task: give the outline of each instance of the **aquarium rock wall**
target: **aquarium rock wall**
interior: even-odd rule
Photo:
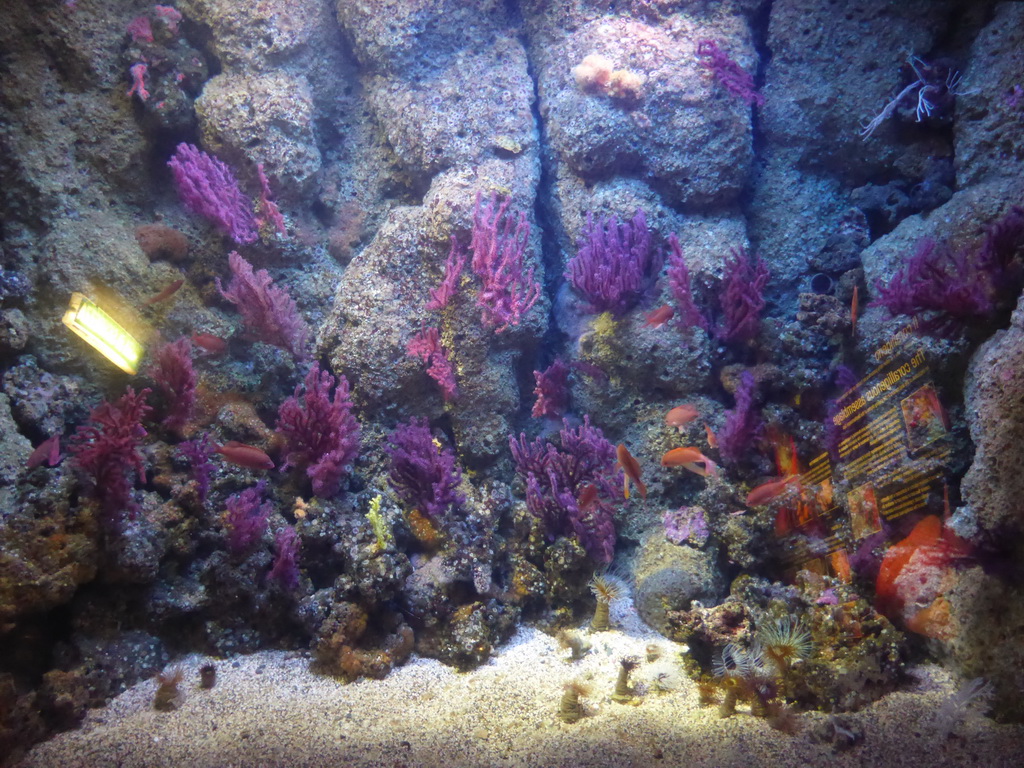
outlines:
[[[1024,720],[1023,512],[1024,418],[1024,3],[956,0],[507,0],[262,0],[177,0],[172,6],[104,0],[6,0],[0,35],[0,753],[10,758],[191,651],[224,658],[268,648],[307,652],[312,669],[343,681],[382,677],[417,653],[465,670],[484,664],[523,621],[550,631],[607,628],[609,603],[629,599],[650,627],[690,647],[680,664],[707,691],[766,716],[786,707],[842,712],[859,708],[901,685],[907,663],[931,659],[991,684],[996,719]]]

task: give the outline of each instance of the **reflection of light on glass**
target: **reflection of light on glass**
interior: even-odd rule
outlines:
[[[133,375],[137,373],[138,365],[143,353],[143,346],[115,321],[86,296],[77,292],[72,294],[69,307],[63,317],[63,322],[72,330],[125,372]]]

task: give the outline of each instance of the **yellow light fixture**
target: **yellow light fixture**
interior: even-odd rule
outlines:
[[[63,323],[126,373],[136,375],[143,352],[143,346],[119,324],[85,295],[75,292],[71,297],[69,307],[63,317]]]

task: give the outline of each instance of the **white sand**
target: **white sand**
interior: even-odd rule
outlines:
[[[646,694],[635,707],[610,701],[621,656],[644,656],[647,643],[658,642],[670,657],[679,647],[648,631],[627,608],[616,617],[620,629],[592,635],[593,649],[585,659],[571,664],[551,637],[525,627],[485,667],[463,675],[433,660],[416,658],[383,681],[360,681],[349,685],[310,672],[308,654],[269,652],[217,662],[218,676],[214,690],[198,689],[198,668],[211,659],[193,655],[180,662],[186,676],[184,702],[175,712],[158,712],[151,708],[156,681],[141,682],[103,709],[91,712],[82,727],[36,747],[22,765],[26,768],[104,767],[137,768],[247,768],[337,766],[659,766],[906,766],[913,768],[964,766],[1019,767],[1024,760],[1024,726],[999,726],[975,713],[965,718],[952,737],[939,742],[932,720],[936,709],[955,687],[945,672],[933,666],[916,669],[913,690],[892,694],[864,711],[844,716],[865,733],[861,744],[838,752],[812,735],[829,716],[818,713],[801,714],[801,732],[793,737],[772,730],[765,721],[743,713],[720,720],[714,707],[700,708],[693,683],[681,675],[677,691]],[[588,717],[575,724],[565,724],[556,716],[563,683],[579,679],[593,684]],[[643,664],[636,674],[638,682],[651,675],[653,665]]]

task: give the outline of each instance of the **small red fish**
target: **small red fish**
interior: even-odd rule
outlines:
[[[42,465],[44,462],[51,467],[56,466],[60,459],[60,449],[59,434],[55,434],[44,441],[32,451],[26,463],[27,469],[32,469]]]
[[[577,500],[578,510],[584,511],[594,504],[597,500],[598,496],[598,488],[592,484],[586,484],[582,489]]]
[[[749,506],[758,506],[767,504],[780,496],[794,483],[799,483],[799,476],[793,475],[782,479],[771,481],[758,485],[749,492],[746,498],[746,504]]]
[[[669,305],[664,305],[659,308],[647,314],[643,327],[659,328],[667,323],[674,315],[674,310]]]
[[[665,418],[665,423],[671,427],[676,427],[680,430],[695,419],[698,415],[697,408],[690,404],[684,404],[670,409]]]
[[[616,451],[618,463],[624,474],[624,496],[627,500],[630,495],[630,481],[635,484],[642,498],[646,500],[647,492],[646,487],[640,478],[641,470],[640,466],[636,459],[631,455],[624,444],[618,444]]]
[[[708,444],[711,449],[717,449],[718,445],[717,437],[710,427],[706,423],[704,427],[706,431],[706,435]]]
[[[660,464],[665,467],[682,467],[701,476],[717,476],[717,465],[697,448],[693,447],[680,447],[671,450],[664,454]]]
[[[172,296],[181,288],[184,283],[184,279],[179,279],[169,285],[159,293],[144,302],[144,306],[149,306],[164,301]]]
[[[257,447],[234,441],[230,441],[214,450],[220,454],[229,462],[235,465],[251,469],[273,469],[275,465],[268,455]]]
[[[207,333],[196,333],[191,336],[192,342],[202,349],[209,353],[219,355],[226,352],[228,345],[224,339]]]

